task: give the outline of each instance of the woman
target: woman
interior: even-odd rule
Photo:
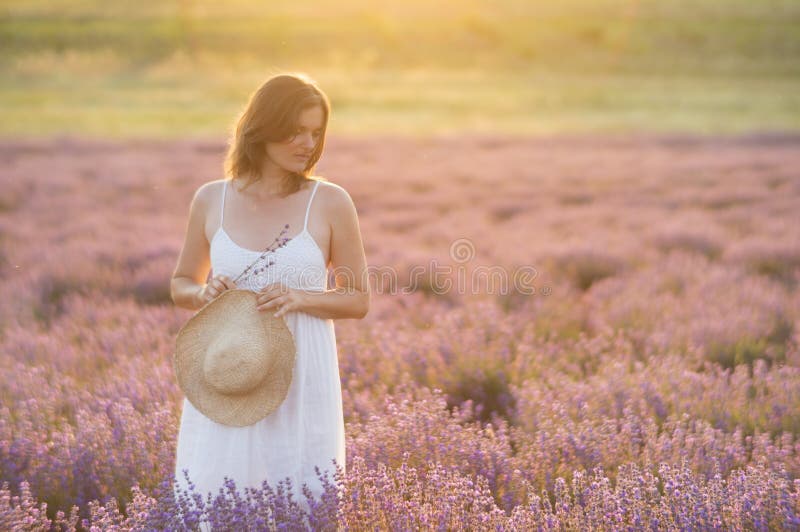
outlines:
[[[323,149],[330,108],[327,96],[305,75],[283,74],[270,78],[253,94],[237,122],[225,163],[226,179],[209,182],[198,188],[192,199],[186,236],[170,285],[174,304],[195,311],[228,289],[243,288],[258,292],[258,310],[283,317],[295,340],[297,350],[294,372],[287,397],[275,411],[251,426],[242,427],[225,426],[208,419],[184,398],[178,438],[175,473],[183,489],[187,489],[183,473],[185,468],[198,493],[217,493],[226,475],[236,481],[237,488],[259,487],[265,479],[273,488],[286,477],[290,477],[296,500],[307,505],[300,489],[305,482],[317,497],[323,490],[313,467],[334,472],[333,460],[345,469],[345,445],[341,390],[333,319],[365,317],[371,300],[366,279],[366,262],[356,210],[349,194],[340,186],[312,174]],[[327,289],[327,266],[334,268],[336,288]],[[271,250],[237,282],[236,278],[270,246]],[[271,246],[284,230],[289,240],[282,246]]]

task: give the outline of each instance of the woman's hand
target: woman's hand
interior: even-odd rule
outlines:
[[[206,284],[201,288],[196,297],[200,304],[200,306],[203,306],[217,297],[226,290],[237,288],[236,284],[229,277],[222,275],[216,275]]]
[[[302,311],[305,303],[304,291],[286,286],[281,283],[273,283],[263,288],[259,293],[257,300],[257,310],[262,311],[272,309],[276,309],[274,316],[279,317],[288,312],[295,311]]]

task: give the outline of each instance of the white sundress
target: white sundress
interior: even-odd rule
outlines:
[[[251,426],[236,427],[220,424],[206,417],[184,398],[177,444],[175,474],[181,488],[188,490],[183,474],[183,469],[188,469],[189,478],[204,501],[209,490],[215,496],[223,485],[224,476],[232,477],[243,496],[245,486],[260,488],[264,479],[275,489],[278,482],[288,476],[292,482],[293,499],[308,509],[301,487],[305,482],[318,499],[323,489],[314,469],[327,470],[332,481],[334,470],[332,459],[345,469],[345,437],[341,388],[335,332],[332,319],[325,319],[294,310],[283,315],[296,344],[296,362],[287,396],[275,411]],[[281,247],[265,256],[256,266],[260,267],[267,258],[274,262],[264,272],[237,283],[237,287],[257,291],[275,281],[291,287],[319,291],[327,290],[327,272],[323,253],[307,229],[311,204],[319,184],[317,180],[312,189],[306,210],[303,230]],[[234,279],[263,252],[243,248],[235,243],[223,228],[226,180],[223,186],[220,226],[210,242],[210,258],[213,275],[222,274]]]

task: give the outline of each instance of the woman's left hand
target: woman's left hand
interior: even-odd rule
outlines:
[[[260,311],[272,309],[276,309],[275,316],[279,317],[287,312],[296,311],[301,311],[304,303],[304,291],[286,286],[281,283],[272,283],[259,291],[257,299],[257,309]]]

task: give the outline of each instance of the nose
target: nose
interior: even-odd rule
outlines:
[[[307,132],[298,136],[297,139],[298,144],[303,147],[309,150],[315,146],[315,141],[311,132]]]

